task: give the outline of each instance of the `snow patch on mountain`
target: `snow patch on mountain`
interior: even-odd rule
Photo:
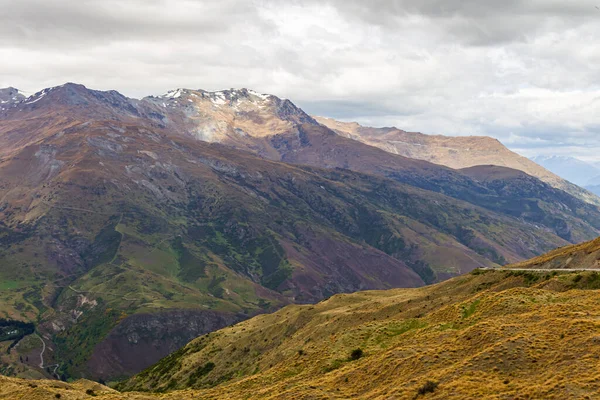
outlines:
[[[44,89],[44,90],[35,94],[31,96],[26,99],[24,104],[33,104],[37,102],[43,98],[51,89]]]
[[[25,97],[18,89],[11,87],[7,87],[9,88],[4,88],[0,89],[0,110],[5,110],[12,106],[16,105],[25,99]]]
[[[161,96],[159,97],[165,97],[167,98],[176,99],[182,96],[185,92],[184,90],[180,89],[175,89],[177,90],[172,90]]]

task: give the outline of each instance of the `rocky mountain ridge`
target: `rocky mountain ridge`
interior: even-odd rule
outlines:
[[[20,93],[18,89],[11,87],[7,88],[0,88],[0,111],[1,111],[9,107],[22,101],[27,97]]]
[[[318,122],[344,136],[381,148],[386,151],[412,158],[424,160],[458,169],[481,165],[495,165],[520,170],[541,180],[558,189],[565,191],[582,200],[595,205],[600,205],[600,198],[594,194],[562,178],[530,160],[511,151],[495,139],[484,136],[468,136],[454,137],[438,135],[427,135],[416,132],[407,132],[394,127],[382,128],[365,127],[355,123],[349,123],[323,117],[314,117]]]

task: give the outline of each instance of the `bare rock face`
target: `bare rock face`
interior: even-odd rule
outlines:
[[[0,88],[0,110],[6,109],[24,100],[25,96],[21,93],[20,93],[18,89],[11,87],[6,88]]]
[[[196,310],[172,310],[150,314],[139,314],[128,317],[112,330],[102,342],[97,345],[88,363],[88,372],[96,379],[100,378],[106,380],[130,376],[148,367],[167,355],[181,348],[191,340],[199,336],[238,322],[248,317],[248,315]]]
[[[263,94],[247,89],[234,89],[212,92],[201,90],[177,89],[160,96],[151,96],[143,99],[136,105],[142,114],[151,116],[164,115],[161,119],[165,126],[182,134],[190,135],[202,141],[224,143],[251,149],[254,140],[295,130],[296,125],[305,123],[318,125],[316,121],[287,99],[281,99],[273,95]]]

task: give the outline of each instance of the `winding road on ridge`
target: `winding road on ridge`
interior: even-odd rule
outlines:
[[[600,269],[596,268],[555,268],[551,269],[545,268],[490,268],[484,267],[486,268],[478,268],[482,270],[503,271],[520,271],[543,272],[555,272],[553,271],[562,272],[572,272],[589,271],[593,271],[600,272]]]
[[[40,362],[39,367],[42,369],[50,367],[54,367],[53,374],[56,374],[56,371],[60,364],[44,365],[44,360],[43,355],[46,349],[46,345],[44,340],[43,340],[42,336],[36,333],[35,335],[41,340],[43,346],[41,351],[40,354]]]

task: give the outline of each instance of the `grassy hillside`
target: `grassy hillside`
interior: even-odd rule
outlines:
[[[521,262],[510,265],[510,267],[517,268],[540,269],[571,269],[575,268],[586,269],[600,269],[600,238],[594,240],[578,244],[561,247],[540,256]]]
[[[273,314],[260,316],[195,340],[181,350],[121,385],[121,389],[135,390],[168,391],[192,387],[199,389],[194,395],[207,399],[296,398],[333,398],[407,399],[420,398],[454,399],[475,398],[591,398],[600,388],[600,375],[595,367],[600,356],[597,333],[600,327],[596,288],[600,288],[600,275],[593,273],[571,274],[476,271],[468,275],[425,288],[367,292],[335,296],[314,306],[289,306]]]
[[[597,304],[597,291],[600,287],[600,275],[594,272],[570,273],[547,273],[512,271],[476,271],[440,284],[417,289],[399,289],[338,295],[313,306],[288,306],[273,314],[259,316],[233,326],[201,337],[120,386],[119,392],[91,382],[82,381],[69,384],[53,381],[31,381],[0,377],[0,397],[8,399],[89,399],[93,397],[103,399],[315,399],[406,399],[525,398],[538,399],[593,398],[600,389],[600,375],[596,367],[600,352],[598,337],[600,310]]]

